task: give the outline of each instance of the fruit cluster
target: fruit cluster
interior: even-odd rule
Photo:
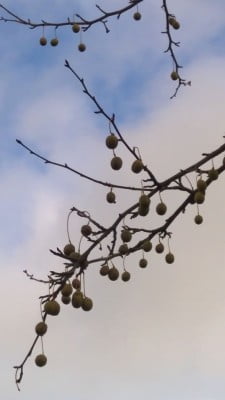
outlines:
[[[68,280],[63,284],[59,293],[61,294],[61,302],[66,305],[70,304],[76,309],[80,308],[86,311],[90,311],[93,307],[93,302],[91,298],[86,296],[84,289],[84,287],[82,292],[81,279],[75,277],[72,281]],[[47,315],[53,316],[57,316],[60,312],[60,303],[54,298],[49,298],[44,304],[43,311],[46,319]],[[75,246],[71,243],[67,243],[64,248],[64,255],[70,258],[74,262],[80,262],[81,257],[79,253],[75,251]],[[36,334],[42,338],[47,331],[47,326],[44,319],[36,325],[35,330]],[[46,365],[47,361],[46,355],[42,351],[42,354],[38,354],[35,359],[35,364],[40,367]],[[81,229],[82,233],[86,236],[90,234],[90,229],[88,229],[89,225],[83,225]],[[84,273],[83,276],[84,279]]]
[[[72,24],[72,31],[75,33],[81,33],[81,29],[80,24],[76,23]],[[59,43],[59,40],[56,36],[50,40],[50,44],[52,47],[56,47]],[[48,42],[46,37],[43,35],[42,35],[39,40],[40,45],[42,46],[46,46]],[[78,49],[80,52],[84,52],[86,50],[86,46],[81,40],[80,43],[78,45]],[[133,19],[137,21],[139,21],[141,18],[141,13],[138,11],[136,11],[133,15]]]
[[[56,36],[50,40],[50,44],[52,47],[56,47],[59,43],[59,40]],[[46,46],[48,42],[46,37],[44,35],[40,37],[39,42],[41,46]],[[75,22],[72,26],[72,30],[75,34],[76,33],[80,32],[80,25],[76,23]],[[86,46],[81,40],[80,43],[78,45],[78,49],[80,52],[84,52],[86,50]]]

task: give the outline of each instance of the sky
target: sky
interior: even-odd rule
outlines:
[[[165,21],[160,2],[149,0],[140,4],[141,20],[137,22],[132,19],[133,11],[107,21],[111,33],[105,34],[103,26],[97,24],[81,36],[87,47],[86,53],[77,52],[79,37],[69,28],[58,29],[59,46],[55,47],[38,45],[42,30],[32,30],[17,24],[0,22],[0,70],[1,204],[0,211],[1,289],[0,372],[1,392],[4,400],[24,400],[73,398],[77,400],[129,399],[182,400],[223,400],[225,395],[225,295],[224,210],[225,182],[223,173],[208,189],[205,203],[199,207],[205,222],[199,226],[195,225],[196,206],[189,207],[172,225],[171,249],[175,256],[175,264],[167,265],[162,255],[150,252],[148,267],[142,270],[138,267],[139,253],[127,258],[126,267],[132,278],[127,284],[121,281],[112,282],[100,276],[98,264],[90,266],[86,275],[86,292],[94,301],[93,311],[86,313],[62,304],[60,315],[48,318],[48,331],[44,339],[44,347],[48,362],[44,368],[36,368],[33,358],[42,351],[39,341],[25,368],[20,393],[16,389],[13,367],[23,360],[34,338],[34,327],[40,320],[39,297],[48,290],[45,285],[29,280],[22,271],[26,269],[38,278],[45,279],[50,269],[60,271],[64,268],[61,260],[51,254],[48,249],[62,248],[67,243],[66,218],[72,205],[87,211],[101,223],[110,225],[118,214],[136,201],[137,193],[116,190],[117,204],[111,205],[105,202],[106,189],[59,168],[45,164],[29,154],[15,142],[17,138],[48,159],[63,163],[101,180],[127,185],[140,185],[140,177],[130,173],[132,158],[120,145],[117,153],[123,158],[123,169],[119,172],[110,169],[111,151],[104,146],[109,130],[107,121],[95,112],[94,104],[82,91],[80,84],[64,66],[65,58],[85,81],[90,91],[109,114],[115,113],[118,127],[131,147],[138,146],[143,160],[161,181],[200,159],[203,153],[211,152],[222,144],[225,127],[224,111],[225,97],[225,41],[224,0],[187,1],[168,0],[168,8],[179,20],[181,28],[174,32],[174,39],[181,44],[176,53],[184,78],[192,82],[191,87],[182,87],[174,99],[170,100],[176,85],[169,77],[173,67],[169,54],[164,52],[167,46],[167,37],[161,33],[165,28]],[[37,2],[5,0],[2,4],[20,16],[34,20],[63,21],[77,13],[90,19],[100,15],[93,1],[59,1],[41,0]],[[170,215],[183,197],[179,192],[162,195]],[[73,242],[78,243],[82,221],[73,214],[70,223],[70,234]],[[126,0],[101,0],[100,5],[107,10],[126,6]],[[54,35],[54,30],[49,28],[44,31],[49,41]],[[161,220],[150,214],[149,222],[156,225]],[[218,168],[223,158],[223,154],[213,161]],[[122,260],[117,260],[115,265],[122,271]],[[152,211],[157,202],[157,197],[152,203]],[[193,185],[196,177],[191,176]]]

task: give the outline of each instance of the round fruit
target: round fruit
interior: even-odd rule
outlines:
[[[148,240],[146,240],[142,245],[142,249],[146,252],[147,252],[151,251],[152,247],[152,243]]]
[[[69,254],[69,258],[73,261],[78,261],[80,257],[80,253],[76,252],[72,251],[74,252],[72,252]]]
[[[141,160],[137,159],[139,160],[135,160],[132,164],[131,168],[134,173],[139,173],[141,172],[143,168],[143,164]]]
[[[106,137],[106,146],[110,149],[115,149],[117,147],[118,143],[118,139],[114,134],[110,134],[110,135]]]
[[[80,289],[81,285],[81,283],[79,279],[78,278],[74,278],[76,279],[73,279],[72,284],[73,288],[77,290],[78,289]]]
[[[174,262],[174,255],[170,252],[166,254],[165,259],[168,264],[170,264]]]
[[[43,321],[41,322],[40,322],[36,325],[35,330],[37,335],[42,336],[46,333],[47,329],[47,324]]]
[[[84,43],[80,43],[78,46],[78,50],[81,52],[84,52],[86,49],[86,45]]]
[[[100,269],[100,274],[101,276],[105,276],[108,275],[109,270],[109,266],[106,264],[104,265],[102,265]]]
[[[87,297],[84,297],[82,301],[82,305],[81,306],[84,311],[90,311],[93,307],[93,303],[91,299]]]
[[[172,26],[176,20],[174,17],[169,17],[169,19],[168,20],[170,25]]]
[[[157,244],[155,248],[155,251],[160,254],[161,253],[164,251],[164,246],[161,242]]]
[[[146,268],[146,267],[148,263],[148,261],[144,258],[143,258],[139,260],[139,264],[140,268]]]
[[[88,236],[92,233],[92,229],[90,225],[86,224],[88,225],[83,225],[81,228],[81,232],[83,236]]]
[[[115,193],[111,191],[107,193],[106,198],[107,202],[110,203],[116,203],[115,199],[116,199]]]
[[[119,248],[119,252],[122,256],[123,255],[127,254],[128,250],[128,247],[126,243],[122,244]]]
[[[47,43],[47,39],[45,37],[41,37],[39,41],[41,46],[45,46]]]
[[[36,356],[35,360],[35,364],[40,367],[44,366],[44,364],[45,366],[47,362],[47,358],[44,354],[40,354]]]
[[[67,296],[66,297],[71,295],[73,290],[72,287],[73,286],[69,283],[65,283],[62,289],[61,288],[61,293],[63,296]]]
[[[80,25],[76,23],[75,22],[72,26],[72,29],[74,33],[78,33],[80,30]]]
[[[156,206],[156,211],[158,215],[164,215],[166,213],[167,209],[167,207],[165,203],[161,202]]]
[[[53,40],[52,38],[50,42],[51,46],[53,46],[54,47],[58,45],[58,39],[57,38],[53,38]]]
[[[169,23],[174,29],[178,29],[180,28],[180,24],[174,17],[170,17],[169,19]]]
[[[215,180],[218,179],[219,173],[217,172],[219,171],[214,168],[212,168],[212,169],[208,171],[208,176],[211,180]]]
[[[121,276],[121,279],[125,282],[129,281],[130,280],[130,276],[131,276],[129,272],[128,271],[124,271]]]
[[[75,251],[75,248],[73,244],[72,243],[68,243],[70,244],[65,245],[64,250],[63,250],[65,255],[68,256],[73,252]]]
[[[62,303],[67,305],[68,304],[71,302],[71,297],[69,296],[62,296],[61,299]]]
[[[130,231],[128,230],[130,229],[125,228],[127,229],[124,229],[121,233],[121,237],[122,241],[128,243],[126,242],[130,242],[132,238],[132,235]]]
[[[198,204],[202,204],[204,202],[205,198],[205,196],[203,192],[197,191],[194,196],[194,201]]]
[[[138,214],[141,216],[146,216],[149,212],[149,206],[139,206],[138,209]]]
[[[201,224],[203,221],[203,217],[202,216],[198,214],[198,215],[195,216],[194,220],[196,224]]]
[[[135,12],[133,15],[134,20],[139,21],[141,18],[141,13],[139,12]]]
[[[178,29],[180,28],[180,23],[176,20],[175,20],[172,26],[173,26],[173,28],[177,30]]]
[[[119,276],[119,270],[118,272],[117,268],[113,267],[109,269],[108,274],[109,279],[113,281],[117,280]]]
[[[147,195],[143,194],[142,194],[139,199],[139,206],[144,208],[145,207],[149,207],[150,203],[150,199]]]
[[[83,297],[83,293],[79,290],[78,290],[73,294],[72,298],[71,303],[72,301],[72,306],[75,308],[80,308],[82,305]]]
[[[112,169],[117,170],[119,170],[122,166],[122,159],[119,157],[118,156],[114,156],[111,161],[111,165]]]
[[[54,300],[49,300],[51,301],[47,301],[44,306],[44,311],[48,314],[54,316],[58,315],[60,311],[60,306],[58,302]]]
[[[176,71],[172,71],[171,75],[171,79],[173,80],[177,80],[179,77],[178,73]]]
[[[207,186],[206,182],[202,179],[198,179],[197,182],[197,188],[200,192],[204,192],[206,190]]]

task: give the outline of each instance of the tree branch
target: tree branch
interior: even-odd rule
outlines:
[[[78,20],[71,21],[69,16],[66,21],[58,22],[50,22],[43,20],[40,22],[31,22],[30,18],[26,19],[21,17],[16,14],[10,10],[2,4],[0,4],[0,9],[4,10],[4,11],[9,17],[0,16],[0,21],[16,23],[28,26],[30,29],[34,29],[42,27],[51,27],[56,28],[67,26],[71,26],[75,24],[79,25],[83,31],[87,31],[89,28],[98,23],[102,23],[104,25],[106,33],[108,33],[109,29],[106,24],[106,18],[108,19],[114,16],[118,18],[123,14],[135,7],[140,3],[145,0],[133,0],[135,1],[130,1],[128,5],[120,9],[106,12],[101,9],[100,6],[96,5],[96,8],[100,11],[102,15],[92,20],[89,20],[83,17],[78,14],[76,16]]]

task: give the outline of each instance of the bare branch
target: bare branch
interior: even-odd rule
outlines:
[[[142,191],[143,189],[142,187],[138,187],[119,185],[113,183],[105,182],[104,182],[98,179],[96,179],[70,167],[67,163],[60,163],[49,160],[43,156],[40,155],[29,147],[24,144],[21,140],[17,139],[16,138],[17,143],[27,150],[28,150],[30,154],[42,160],[47,164],[48,164],[60,167],[65,169],[76,174],[81,177],[98,184],[104,186],[111,188],[111,187],[121,189],[138,191]]]
[[[172,37],[171,32],[172,25],[174,29],[179,29],[179,22],[176,20],[174,15],[169,12],[166,0],[163,0],[162,8],[165,13],[166,21],[166,30],[162,32],[162,33],[167,35],[168,39],[168,46],[166,50],[164,51],[165,53],[169,52],[172,59],[173,66],[173,74],[175,71],[176,75],[171,79],[177,80],[178,84],[173,95],[169,98],[172,99],[177,95],[178,91],[182,85],[184,86],[191,85],[190,81],[188,82],[180,76],[180,71],[182,67],[178,62],[174,51],[174,47],[178,47],[180,46],[180,42],[175,42]],[[171,25],[170,21],[177,21],[175,22],[177,23]],[[171,77],[173,76],[172,74]]]
[[[71,21],[69,16],[66,21],[60,22],[49,22],[43,19],[39,22],[31,22],[30,18],[26,19],[21,17],[16,14],[10,10],[2,4],[0,4],[0,9],[4,10],[4,11],[9,17],[0,16],[0,21],[7,22],[16,23],[28,26],[32,29],[43,27],[52,27],[57,28],[67,26],[71,26],[76,23],[81,26],[83,31],[87,31],[89,28],[98,23],[102,23],[104,26],[107,34],[109,30],[106,24],[106,18],[108,19],[114,16],[119,16],[125,13],[134,7],[145,0],[136,0],[131,2],[127,6],[117,10],[107,12],[102,10],[100,6],[96,6],[97,8],[103,15],[92,20],[89,20],[83,17],[82,18],[79,14],[75,14],[79,20]]]

